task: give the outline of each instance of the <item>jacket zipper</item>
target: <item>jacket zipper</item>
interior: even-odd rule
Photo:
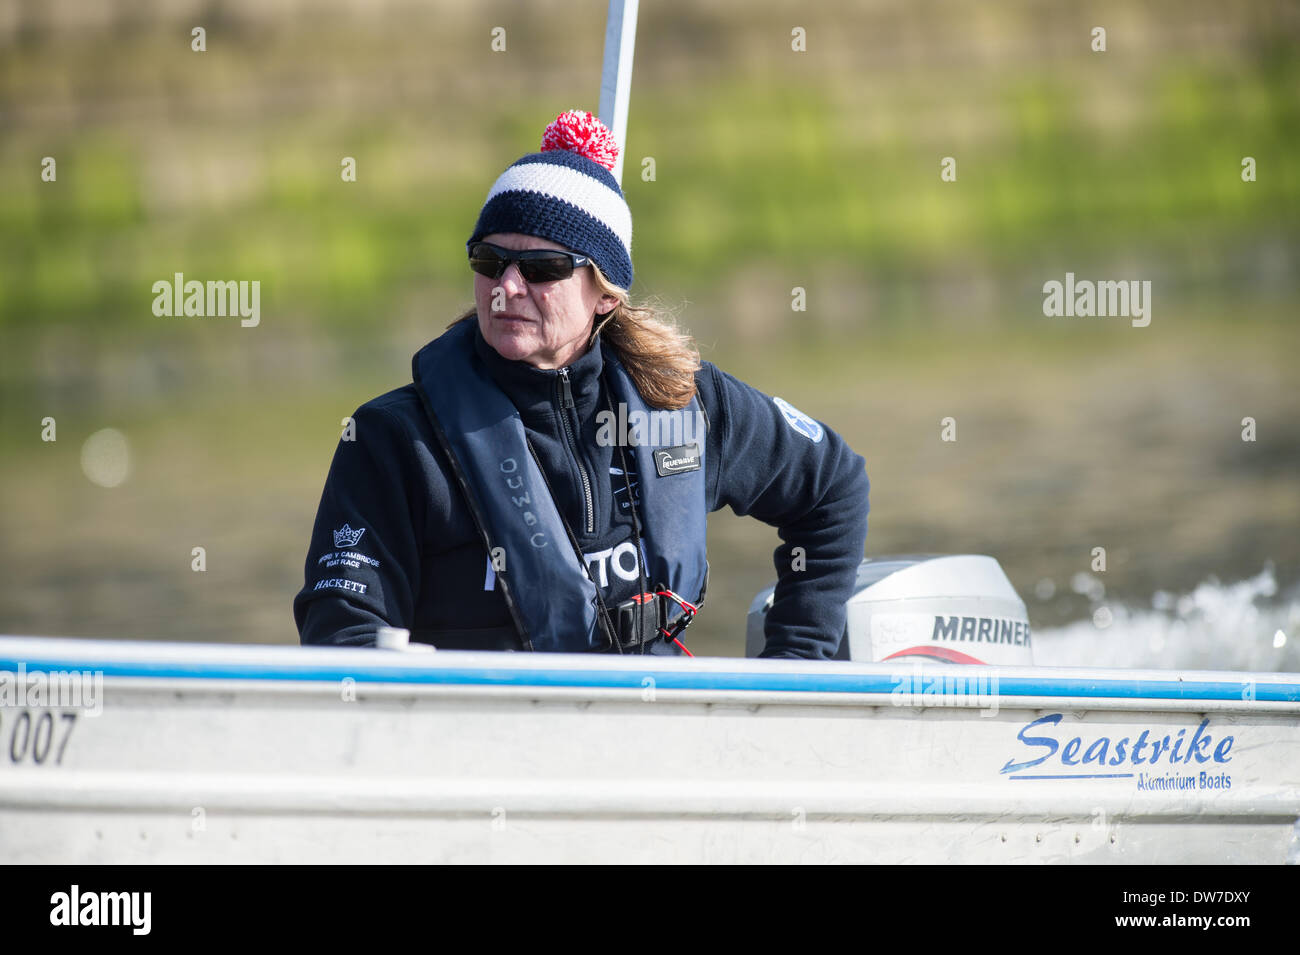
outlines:
[[[588,534],[594,534],[594,506],[592,496],[592,487],[588,473],[583,464],[577,450],[577,443],[566,411],[576,407],[572,394],[568,371],[568,367],[559,368],[558,384],[562,411],[560,416],[577,466],[583,487],[585,504],[586,530]]]

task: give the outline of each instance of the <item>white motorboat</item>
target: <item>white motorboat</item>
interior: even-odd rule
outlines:
[[[878,662],[523,654],[153,643],[0,636],[0,857],[19,863],[178,862],[899,862],[1280,863],[1300,856],[1300,674],[951,665],[924,653]],[[888,643],[910,630],[901,613],[927,613],[940,621],[932,633],[961,633],[922,596],[909,596],[894,583],[874,609]],[[865,594],[887,574],[850,601],[850,626],[872,616]],[[996,614],[1012,614],[1003,594],[993,594]]]

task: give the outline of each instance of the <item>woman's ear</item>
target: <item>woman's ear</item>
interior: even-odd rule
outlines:
[[[606,315],[619,305],[619,299],[611,295],[603,295],[597,305],[596,315],[601,316]]]

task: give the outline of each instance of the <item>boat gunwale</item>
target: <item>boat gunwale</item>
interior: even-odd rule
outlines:
[[[369,693],[388,685],[406,693],[418,687],[450,693],[558,696],[670,699],[748,703],[841,703],[863,705],[1058,708],[1073,700],[1082,708],[1300,712],[1300,674],[1056,667],[958,666],[919,662],[867,663],[729,658],[614,657],[579,654],[519,654],[472,651],[403,652],[365,648],[324,648],[277,645],[164,643],[73,638],[0,636],[0,673],[31,674],[96,673],[120,686],[177,682],[196,688],[201,684],[220,684],[227,692],[237,687],[341,684],[345,680]]]

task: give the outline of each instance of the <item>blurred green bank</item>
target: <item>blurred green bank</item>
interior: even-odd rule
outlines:
[[[1251,575],[1272,561],[1284,586],[1300,582],[1300,402],[1294,385],[1300,281],[1300,22],[1291,3],[1108,3],[1081,9],[1022,2],[986,6],[672,2],[641,10],[625,187],[634,216],[635,293],[674,305],[710,360],[841,430],[866,457],[874,488],[868,552],[977,551],[1001,559],[1041,627],[1087,610],[1066,584],[1102,545],[1110,556],[1105,585],[1116,599],[1148,602],[1153,591]],[[193,8],[160,2],[131,5],[15,3],[0,20],[0,448],[0,631],[287,642],[311,520],[342,418],[371,396],[409,380],[409,357],[471,300],[463,244],[491,181],[566,107],[595,108],[605,4],[332,3],[310,13],[279,2]],[[710,607],[690,633],[704,652],[737,653],[749,596],[772,579],[770,528],[716,514]],[[1045,317],[1042,284],[1070,272],[1087,279],[1152,281],[1152,323]],[[260,320],[156,317],[151,287],[174,276],[260,282]],[[85,438],[109,426],[127,437],[130,473],[115,488],[92,484],[81,463]],[[939,441],[941,419],[957,419],[958,441]],[[1096,24],[1107,27],[1106,52],[1089,48]],[[807,52],[790,49],[792,27],[806,29]],[[495,26],[506,28],[506,51],[488,48]],[[206,28],[206,52],[190,49],[194,26]],[[40,440],[45,417],[57,421],[57,441]],[[344,157],[356,159],[356,182],[340,177]],[[1050,600],[1032,596],[1042,579],[1055,581]],[[41,180],[43,157],[55,159],[55,181]],[[1242,441],[1243,418],[1256,422],[1256,441]],[[193,548],[204,547],[206,571],[193,571]],[[955,160],[955,181],[940,178],[944,158]]]

